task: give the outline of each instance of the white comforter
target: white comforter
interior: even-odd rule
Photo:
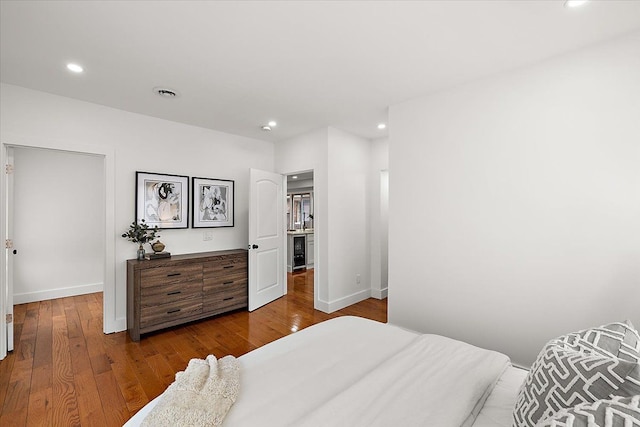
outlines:
[[[476,417],[475,407],[483,402],[508,364],[508,358],[500,353],[480,349],[464,343],[436,335],[422,335],[393,357],[385,361],[358,381],[312,412],[293,423],[294,426],[390,426],[394,425],[411,426],[436,426],[440,427],[470,425]]]
[[[419,334],[396,327],[355,317],[340,317],[311,327],[276,341],[240,357],[240,387],[238,399],[229,411],[223,426],[275,427],[305,425],[309,426],[412,425],[447,427],[469,425],[508,362],[507,356],[439,336]],[[157,399],[148,404],[124,426],[136,427],[156,403]]]

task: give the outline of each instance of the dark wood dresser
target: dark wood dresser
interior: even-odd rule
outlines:
[[[142,334],[200,319],[233,310],[247,307],[248,303],[247,285],[248,281],[247,250],[239,249],[178,255],[167,258],[141,261],[135,260],[127,260],[127,328],[133,341],[139,341]]]

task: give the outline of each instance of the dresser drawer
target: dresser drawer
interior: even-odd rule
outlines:
[[[201,298],[202,294],[202,282],[188,282],[186,283],[173,283],[170,285],[141,288],[141,297],[140,302],[141,308],[147,307],[151,307],[187,299]]]
[[[213,277],[221,275],[226,275],[241,272],[246,274],[247,266],[247,256],[238,256],[226,257],[215,261],[204,263],[204,277]]]
[[[141,331],[148,327],[154,327],[160,324],[173,322],[182,318],[188,317],[202,313],[202,299],[186,299],[160,305],[145,307],[141,308],[140,323]]]
[[[218,276],[209,275],[205,274],[202,282],[203,286],[203,292],[206,294],[210,292],[220,292],[227,288],[240,284],[244,284],[246,287],[247,279],[247,272],[246,268],[242,270],[230,272],[227,274],[221,274]]]
[[[231,280],[215,286],[203,286],[203,297],[212,300],[221,301],[228,296],[232,296],[243,293],[247,294],[247,279],[245,275],[243,278],[231,281]]]
[[[214,311],[218,312],[224,309],[238,308],[247,306],[248,300],[246,281],[242,284],[226,288],[221,292],[210,293],[203,296],[203,311],[205,313]]]
[[[203,270],[202,264],[195,263],[190,265],[186,265],[166,266],[146,269],[141,272],[141,280],[140,284],[141,288],[147,288],[159,286],[166,286],[174,284],[194,282],[202,282]]]

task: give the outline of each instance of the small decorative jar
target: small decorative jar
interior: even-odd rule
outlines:
[[[157,253],[161,252],[165,249],[165,245],[161,242],[158,239],[157,241],[151,244],[151,246],[154,252]]]

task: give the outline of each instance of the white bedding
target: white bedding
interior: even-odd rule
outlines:
[[[512,416],[516,401],[518,392],[527,375],[528,371],[524,369],[512,366],[509,366],[501,376],[499,380],[484,404],[481,411],[475,421],[472,427],[512,427]]]
[[[412,425],[412,420],[421,425],[456,426],[471,425],[478,409],[482,408],[473,427],[510,425],[511,414],[500,410],[485,411],[487,405],[493,409],[513,405],[519,386],[517,375],[513,376],[514,368],[509,368],[501,375],[508,363],[506,356],[440,337],[433,339],[418,338],[420,334],[357,317],[339,317],[313,326],[269,344],[240,357],[240,388],[239,397],[227,415],[224,426],[272,426],[301,425],[303,420],[309,425],[346,425],[353,426],[356,419],[363,425],[395,425],[404,418],[404,425]],[[148,404],[126,423],[126,427],[138,426],[156,403],[157,399]],[[465,359],[478,349],[483,368],[476,369]],[[447,396],[438,403],[430,403],[432,395]],[[435,424],[423,422],[430,417],[442,417]],[[446,357],[429,356],[429,349]],[[468,397],[463,404],[456,403],[463,395]]]
[[[478,401],[487,396],[487,390],[491,390],[508,364],[508,358],[500,353],[485,350],[451,339],[435,335],[421,335],[392,358],[384,361],[355,384],[344,384],[347,388],[328,402],[294,422],[292,426],[306,426],[311,427],[324,425],[357,426],[390,426],[394,425],[409,426],[456,426],[469,425],[475,418],[473,411]]]

